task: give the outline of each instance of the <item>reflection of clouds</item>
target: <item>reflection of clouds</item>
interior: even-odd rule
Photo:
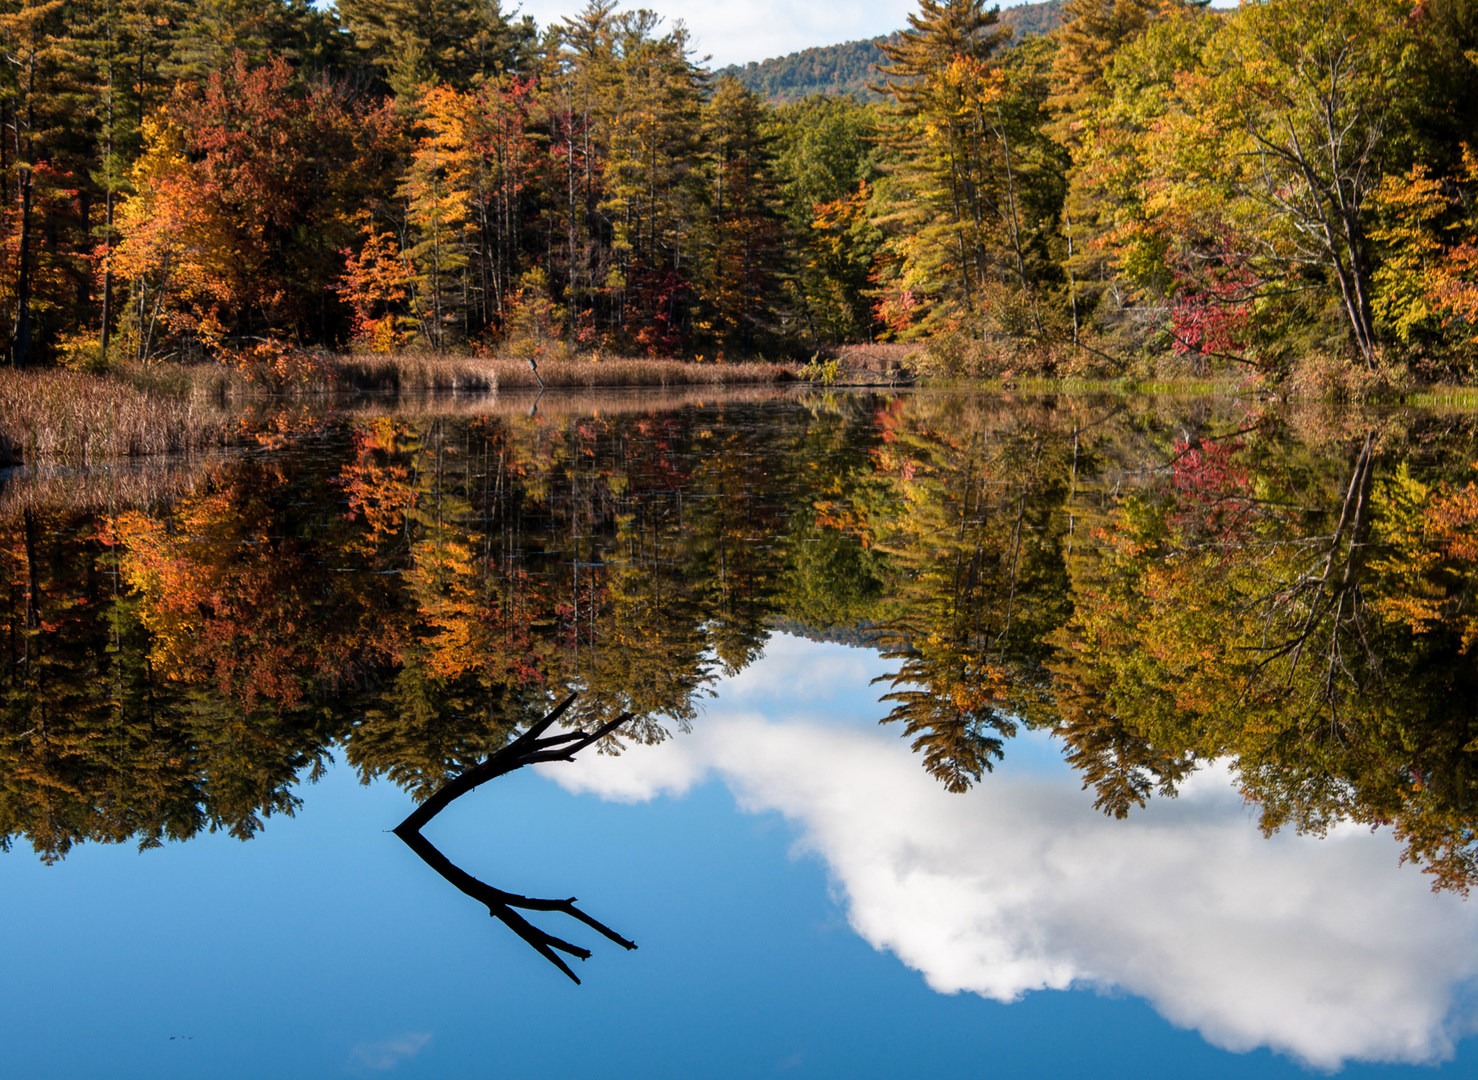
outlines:
[[[830,702],[844,695],[855,698],[857,689],[867,690],[871,679],[887,670],[873,652],[864,649],[817,645],[799,638],[784,636],[771,641],[766,647],[762,663],[755,663],[721,683],[722,702],[727,705],[741,703],[756,706],[763,704],[772,716],[775,708],[793,707],[799,703]],[[876,699],[870,691],[864,696],[868,706]]]
[[[965,796],[950,796],[928,777],[893,732],[792,720],[783,724],[729,708],[724,690],[691,735],[612,758],[592,756],[547,774],[567,788],[630,800],[683,792],[711,772],[719,773],[747,811],[780,811],[799,826],[804,846],[822,856],[844,892],[851,924],[870,944],[893,952],[941,992],[969,991],[1006,1002],[1034,989],[1089,985],[1143,995],[1167,1018],[1230,1050],[1272,1047],[1324,1068],[1349,1060],[1429,1061],[1448,1056],[1454,1039],[1474,1028],[1472,1006],[1455,1004],[1478,974],[1478,921],[1457,897],[1431,895],[1424,875],[1398,865],[1398,847],[1388,836],[1353,827],[1336,829],[1325,841],[1291,835],[1262,838],[1223,768],[1204,771],[1177,800],[1160,800],[1122,823],[1101,816],[1069,773],[1015,772],[1008,767]],[[826,657],[828,648],[789,642],[781,651]]]
[[[431,1040],[431,1033],[405,1033],[389,1040],[357,1044],[350,1052],[350,1066],[355,1071],[391,1071],[403,1062],[415,1057]]]

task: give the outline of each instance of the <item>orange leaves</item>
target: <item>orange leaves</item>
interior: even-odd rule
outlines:
[[[415,544],[412,550],[412,565],[405,578],[416,598],[419,618],[425,627],[420,641],[426,652],[425,666],[437,679],[452,680],[480,667],[489,650],[481,622],[482,609],[477,592],[473,550],[469,543],[448,528]]]
[[[107,530],[113,542],[123,548],[120,570],[131,588],[148,599],[140,609],[140,620],[152,635],[151,661],[165,678],[182,678],[190,667],[197,622],[201,608],[211,606],[211,575],[204,565],[183,557],[165,522],[138,511],[128,511],[109,520]],[[219,498],[207,499],[207,504],[213,502],[219,512],[223,504]]]
[[[426,91],[420,100],[422,133],[412,153],[412,161],[401,192],[409,203],[412,221],[424,228],[434,226],[453,236],[471,228],[471,193],[470,186],[475,163],[467,132],[467,123],[472,105],[470,97],[448,87],[436,86]]]
[[[347,660],[334,652],[343,642],[330,634],[319,640],[304,630],[314,618],[301,560],[275,540],[273,512],[261,499],[284,481],[281,476],[245,469],[232,477],[218,476],[218,484],[180,501],[167,519],[133,510],[112,519],[108,531],[120,547],[121,574],[139,598],[139,619],[152,638],[149,660],[162,678],[183,683],[214,683],[219,691],[250,709],[264,702],[283,710],[301,705],[306,687],[322,667],[334,668]]]
[[[167,108],[145,123],[145,150],[130,174],[135,193],[119,206],[115,221],[122,240],[113,257],[115,273],[129,281],[133,300],[129,310],[139,356],[147,359],[163,342],[217,351],[240,339],[254,337],[302,338],[309,322],[322,316],[318,298],[337,275],[352,208],[378,179],[357,165],[384,141],[383,125],[375,113],[353,112],[327,87],[299,90],[285,61],[251,69],[239,53],[231,65],[212,74],[204,86],[179,88]],[[281,362],[248,353],[248,363],[269,370],[274,378],[289,377]]]
[[[355,344],[376,353],[388,353],[403,344],[409,337],[404,326],[411,321],[404,310],[411,293],[412,277],[396,237],[391,233],[377,228],[365,214],[361,226],[363,242],[358,252],[345,248],[345,271],[333,287],[352,312],[352,336]]]
[[[346,516],[351,520],[362,520],[370,530],[366,545],[370,550],[383,539],[391,536],[403,529],[407,513],[414,507],[417,495],[411,481],[411,469],[398,458],[409,434],[408,428],[387,418],[378,418],[354,432],[355,456],[341,468],[337,480],[347,494],[349,508]]]
[[[1377,316],[1394,331],[1399,340],[1407,343],[1432,317],[1461,318],[1472,323],[1478,314],[1478,286],[1464,287],[1463,275],[1477,268],[1463,256],[1464,243],[1446,251],[1438,225],[1449,209],[1449,198],[1444,183],[1420,163],[1402,175],[1385,176],[1371,198],[1384,224],[1372,231],[1372,238],[1386,248],[1385,257],[1373,278],[1378,292],[1374,303]],[[1464,293],[1471,289],[1473,296],[1465,303]]]
[[[284,341],[270,339],[222,349],[219,358],[241,371],[249,380],[279,391],[290,387],[307,385],[328,378],[327,361],[319,354]]]
[[[1478,641],[1478,611],[1474,610],[1471,598],[1474,580],[1478,578],[1478,485],[1471,481],[1460,489],[1443,484],[1429,512],[1433,539],[1444,557],[1450,561],[1449,570],[1454,579],[1450,589],[1449,608],[1460,635],[1462,652],[1468,653]]]
[[[815,204],[812,210],[813,217],[811,228],[819,235],[818,240],[828,257],[834,260],[845,258],[850,245],[855,242],[857,231],[865,226],[873,190],[866,180],[861,180],[854,191],[836,200]]]
[[[1445,487],[1434,501],[1430,513],[1434,536],[1443,553],[1451,558],[1478,564],[1478,485],[1471,481],[1462,488]]]
[[[1438,265],[1429,290],[1429,296],[1438,310],[1444,317],[1444,325],[1463,334],[1468,345],[1478,344],[1478,237],[1470,236],[1446,251]]]

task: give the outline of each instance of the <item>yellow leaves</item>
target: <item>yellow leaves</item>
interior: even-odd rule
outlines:
[[[142,351],[147,352],[157,328],[195,337],[211,349],[225,337],[221,309],[237,300],[242,278],[255,272],[238,244],[238,231],[228,217],[212,211],[211,200],[197,171],[184,153],[181,131],[164,117],[145,122],[146,149],[129,176],[136,193],[123,199],[116,212],[115,224],[123,240],[109,253],[114,274],[132,283],[141,322]]]
[[[1433,176],[1425,166],[1417,165],[1405,174],[1384,176],[1372,197],[1372,205],[1382,221],[1371,237],[1384,248],[1383,261],[1373,276],[1377,291],[1374,303],[1377,316],[1395,331],[1400,341],[1409,342],[1417,330],[1445,331],[1449,343],[1478,341],[1478,235],[1460,210],[1478,187],[1478,157],[1465,145],[1463,176],[1454,183]],[[1444,218],[1457,217],[1456,221],[1444,226]]]
[[[1373,276],[1377,291],[1373,306],[1378,319],[1395,329],[1398,339],[1409,342],[1414,331],[1433,315],[1435,294],[1441,283],[1437,263],[1442,247],[1434,225],[1448,207],[1442,184],[1424,165],[1417,164],[1407,174],[1384,176],[1372,195],[1372,205],[1383,224],[1372,231],[1372,239],[1388,248],[1387,255]]]
[[[961,141],[966,131],[979,132],[996,124],[993,116],[1004,102],[1008,91],[1007,77],[1001,67],[967,55],[957,55],[945,68],[930,77],[927,84],[929,108],[920,118],[924,137],[939,151],[947,150]]]
[[[487,652],[485,637],[481,625],[482,606],[478,601],[473,549],[464,539],[444,535],[427,539],[413,547],[411,568],[405,576],[417,600],[419,617],[427,629],[424,645],[427,650],[426,666],[438,678],[451,680],[477,668]]]
[[[1426,513],[1431,492],[1430,488],[1412,478],[1404,462],[1395,476],[1378,483],[1374,496],[1380,513],[1373,532],[1381,554],[1370,560],[1370,570],[1385,576],[1395,587],[1382,588],[1372,600],[1371,608],[1390,623],[1407,626],[1413,633],[1424,633],[1441,619],[1443,591],[1428,579],[1441,560],[1429,541]]]
[[[1381,577],[1370,607],[1388,621],[1419,635],[1445,629],[1458,633],[1464,653],[1478,641],[1478,618],[1468,598],[1478,566],[1478,484],[1471,482],[1459,488],[1445,482],[1433,488],[1413,480],[1403,463],[1395,477],[1377,486],[1377,504],[1381,512],[1374,533],[1381,553],[1370,561],[1370,569]]]
[[[144,150],[130,172],[130,179],[138,190],[145,193],[156,183],[177,174],[186,163],[183,134],[167,114],[156,114],[145,117],[141,129]]]
[[[957,56],[944,70],[941,81],[942,85],[957,92],[963,101],[973,107],[992,107],[1000,102],[1004,96],[1006,87],[1006,75],[999,65],[990,64],[976,57],[962,54]]]
[[[1441,215],[1446,203],[1441,182],[1432,176],[1426,164],[1416,164],[1405,175],[1384,175],[1372,195],[1375,210],[1389,212],[1389,219],[1384,225],[1372,231],[1372,238],[1383,243],[1420,242],[1430,251],[1435,245],[1422,227]]]

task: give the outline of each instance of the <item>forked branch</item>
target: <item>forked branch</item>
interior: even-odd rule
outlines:
[[[421,829],[456,799],[491,780],[528,765],[550,761],[571,761],[579,751],[602,739],[632,717],[626,712],[592,732],[576,731],[550,736],[545,734],[577,698],[572,694],[512,742],[447,782],[423,802],[393,830],[424,862],[460,891],[486,905],[492,917],[499,920],[576,983],[581,982],[559,952],[583,960],[591,955],[589,950],[558,937],[532,924],[521,911],[560,912],[590,927],[630,951],[637,945],[578,908],[575,899],[550,899],[527,897],[492,887],[462,870],[422,835]]]

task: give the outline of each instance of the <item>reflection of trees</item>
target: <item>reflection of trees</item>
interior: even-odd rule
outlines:
[[[158,841],[210,827],[250,836],[266,816],[295,809],[294,783],[320,770],[337,744],[365,779],[382,774],[413,790],[426,791],[494,752],[542,714],[550,695],[563,689],[589,690],[580,722],[597,724],[624,710],[634,714],[625,729],[641,739],[661,738],[667,725],[688,724],[717,664],[738,668],[754,657],[766,633],[786,548],[754,543],[761,536],[786,534],[787,504],[773,495],[794,469],[781,440],[755,455],[740,431],[753,421],[742,408],[736,418],[717,413],[601,420],[362,421],[336,433],[311,429],[312,445],[216,463],[175,501],[113,512],[95,522],[84,514],[25,512],[1,522],[8,650],[0,766],[0,829],[56,856],[81,839]]]
[[[862,504],[870,490],[878,423],[867,399],[824,399],[810,404],[814,417],[791,453],[802,465],[804,481],[796,501],[809,501],[809,511],[793,514],[785,541],[788,556],[778,585],[779,601],[788,628],[805,633],[827,633],[855,643],[868,622],[877,616],[888,571],[888,557],[874,548],[866,532]]]
[[[900,724],[928,769],[952,790],[963,790],[1002,755],[1003,739],[1014,734],[1018,717],[1032,710],[1043,680],[1044,636],[1060,619],[1066,599],[1060,552],[1063,523],[1058,509],[1068,469],[1064,441],[1036,417],[997,427],[977,415],[921,408],[881,414],[886,440],[879,448],[866,528],[875,548],[890,557],[895,575],[890,617],[874,628],[882,655],[900,662],[885,698],[894,705],[886,721]]]
[[[1411,420],[1413,453],[1381,429],[1331,429],[1319,447],[1288,434],[1275,419],[1219,416],[1213,407],[1135,409],[1087,404],[920,397],[817,400],[804,409],[727,408],[607,417],[360,420],[316,428],[272,454],[211,461],[182,495],[96,516],[27,500],[0,521],[0,832],[55,858],[82,839],[154,843],[212,828],[250,836],[267,815],[295,809],[294,785],[340,750],[357,771],[424,795],[507,745],[563,693],[581,692],[574,721],[592,730],[627,712],[623,735],[650,741],[692,723],[712,678],[750,663],[775,625],[851,641],[868,632],[895,663],[889,717],[914,743],[928,769],[956,790],[982,778],[1019,723],[1052,728],[1104,809],[1122,815],[1155,793],[1169,794],[1200,760],[1228,756],[1267,825],[1319,830],[1337,819],[1389,824],[1441,883],[1462,887],[1477,877],[1474,753],[1478,482],[1471,470],[1434,464],[1478,459],[1463,423]]]
[[[1316,698],[1329,709],[1331,723],[1339,723],[1342,683],[1358,692],[1366,681],[1355,669],[1378,666],[1380,660],[1372,651],[1365,617],[1360,569],[1367,545],[1371,483],[1374,470],[1374,434],[1368,434],[1358,454],[1334,529],[1325,542],[1319,537],[1308,538],[1321,545],[1311,566],[1286,581],[1278,582],[1256,602],[1265,611],[1262,643],[1256,647],[1259,668],[1286,665],[1289,683],[1294,680],[1306,653],[1319,653],[1323,679]]]
[[[1478,777],[1466,748],[1478,734],[1473,705],[1478,679],[1469,650],[1474,562],[1443,528],[1443,522],[1465,522],[1462,488],[1414,485],[1406,469],[1386,467],[1373,434],[1352,445],[1337,473],[1265,433],[1245,440],[1180,443],[1169,471],[1100,509],[1095,557],[1070,560],[1076,607],[1057,640],[1054,693],[1072,760],[1109,810],[1122,814],[1156,788],[1169,791],[1196,760],[1229,756],[1268,830],[1286,824],[1317,832],[1340,820],[1393,825],[1409,856],[1429,866],[1438,884],[1465,887],[1475,879]]]
[[[86,523],[64,515],[27,515],[22,523],[23,542],[4,546],[7,578],[17,569],[29,595],[9,611],[10,662],[3,671],[3,716],[0,721],[0,813],[6,838],[21,831],[45,858],[60,857],[80,838],[122,840],[135,835],[144,845],[191,834],[207,826],[249,831],[254,817],[234,818],[234,794],[248,785],[247,774],[269,766],[260,749],[236,755],[232,731],[219,726],[178,689],[159,680],[140,648],[142,635],[120,599],[117,565]],[[204,808],[208,788],[216,795],[209,811]]]

